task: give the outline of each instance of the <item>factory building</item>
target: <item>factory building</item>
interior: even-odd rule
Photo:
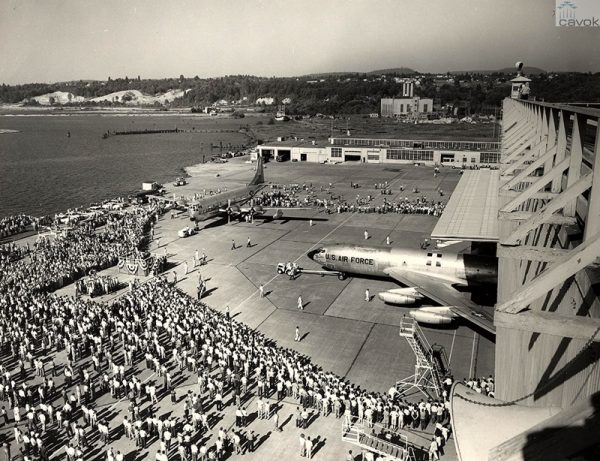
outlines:
[[[418,97],[406,98],[381,98],[381,117],[392,117],[414,115],[432,113],[433,111],[433,100],[428,98],[422,98]]]
[[[348,162],[371,163],[387,163],[396,164],[417,163],[427,165],[443,165],[458,168],[468,168],[478,166],[494,166],[500,162],[499,142],[479,141],[408,140],[395,139],[353,138],[345,138],[331,138],[326,141],[310,141],[298,140],[280,141],[261,145],[257,147],[263,157],[281,161],[289,159],[293,162],[339,163]]]
[[[416,116],[433,112],[433,100],[428,98],[421,98],[417,96],[414,96],[414,81],[406,81],[402,83],[402,98],[381,98],[381,117]]]

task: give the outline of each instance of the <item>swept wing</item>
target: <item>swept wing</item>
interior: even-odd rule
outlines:
[[[385,271],[389,276],[404,285],[414,287],[425,296],[443,306],[452,306],[452,311],[461,317],[487,331],[495,334],[495,328],[493,324],[493,318],[480,306],[472,301],[455,289],[449,284],[441,280],[437,279],[430,274],[404,269],[400,267],[391,267]]]

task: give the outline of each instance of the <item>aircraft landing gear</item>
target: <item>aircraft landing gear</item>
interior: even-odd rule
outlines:
[[[347,275],[345,273],[341,272],[337,275],[337,276],[339,280],[343,280],[342,281],[346,279]]]

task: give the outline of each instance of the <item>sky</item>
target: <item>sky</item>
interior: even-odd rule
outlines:
[[[10,84],[127,77],[157,78],[186,76],[213,77],[238,74],[266,76],[294,76],[325,72],[366,71],[407,66],[418,71],[436,73],[459,70],[484,70],[511,67],[518,61],[550,71],[600,72],[600,28],[555,27],[554,22],[554,0],[134,0],[0,0],[0,83]]]

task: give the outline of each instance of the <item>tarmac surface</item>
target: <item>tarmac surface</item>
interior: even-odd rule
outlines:
[[[164,216],[155,227],[155,240],[149,249],[162,255],[166,250],[171,267],[167,273],[168,280],[177,271],[177,287],[195,297],[199,275],[207,282],[207,293],[203,299],[211,308],[224,312],[228,305],[232,318],[260,331],[284,348],[292,348],[311,357],[313,362],[369,390],[386,392],[399,381],[414,374],[415,357],[406,340],[399,336],[399,324],[410,307],[385,305],[375,294],[399,286],[391,280],[350,277],[342,281],[336,277],[302,274],[294,280],[276,273],[277,262],[295,261],[303,268],[320,269],[319,265],[307,257],[307,251],[332,243],[364,243],[364,230],[370,234],[369,244],[383,245],[388,235],[393,246],[416,248],[431,232],[438,218],[429,215],[342,213],[326,214],[323,208],[283,210],[284,218],[270,221],[236,222],[214,225],[209,221],[201,224],[201,232],[186,238],[179,238],[176,231],[191,224],[186,214]],[[403,196],[413,200],[418,194],[446,202],[460,177],[458,171],[445,168],[434,179],[433,168],[424,166],[357,164],[326,165],[284,162],[265,164],[266,183],[313,185],[321,198],[343,195],[349,202],[358,196],[373,195],[375,205],[384,200],[373,184],[388,181],[393,194],[385,196],[391,202]],[[270,421],[254,420],[249,428],[259,435],[260,447],[256,452],[242,455],[247,459],[301,458],[298,452],[300,432],[319,439],[314,459],[344,460],[349,449],[357,456],[361,449],[341,440],[341,419],[317,417],[306,430],[295,429],[292,417],[297,402],[283,400],[279,420],[285,423],[283,432],[274,432]],[[421,327],[430,344],[442,347],[456,379],[493,374],[495,344],[466,325],[459,324],[446,328]],[[169,188],[169,194],[190,196],[208,189],[231,189],[245,185],[253,175],[253,166],[236,159],[228,164],[207,164],[187,169],[191,175],[186,186]],[[159,404],[158,416],[171,411],[173,415],[183,414],[183,400],[173,407],[166,397]],[[126,401],[109,404],[116,426],[127,411]],[[229,427],[235,419],[231,407],[226,407],[217,425]],[[193,268],[193,258],[196,250],[208,256],[208,265]],[[101,272],[117,277],[126,284],[132,277],[118,272],[116,267]],[[448,442],[443,459],[457,460],[453,442]],[[418,432],[414,435],[423,446],[430,444],[430,434]],[[121,439],[112,445],[126,453],[128,443]],[[194,383],[191,379],[178,385],[182,392]],[[93,299],[108,300],[124,293],[124,288],[115,294]],[[294,342],[295,326],[300,330],[301,342]],[[373,296],[370,302],[365,301],[364,294],[367,287]],[[62,288],[61,293],[74,294],[74,286]],[[157,442],[147,450],[153,460]],[[262,283],[266,296],[260,299],[258,288]],[[302,297],[304,310],[297,309],[298,296]],[[418,401],[423,395],[415,393],[410,398]],[[464,250],[467,246],[459,244],[453,251]],[[255,412],[256,406],[251,399],[249,410]],[[189,273],[184,274],[184,262],[188,263]],[[351,182],[358,183],[360,188],[350,188]],[[446,193],[442,198],[437,192],[440,188]],[[413,187],[419,187],[419,194],[412,193]],[[238,248],[232,250],[232,239]],[[249,237],[252,246],[245,245]],[[160,248],[155,247],[160,237]]]

